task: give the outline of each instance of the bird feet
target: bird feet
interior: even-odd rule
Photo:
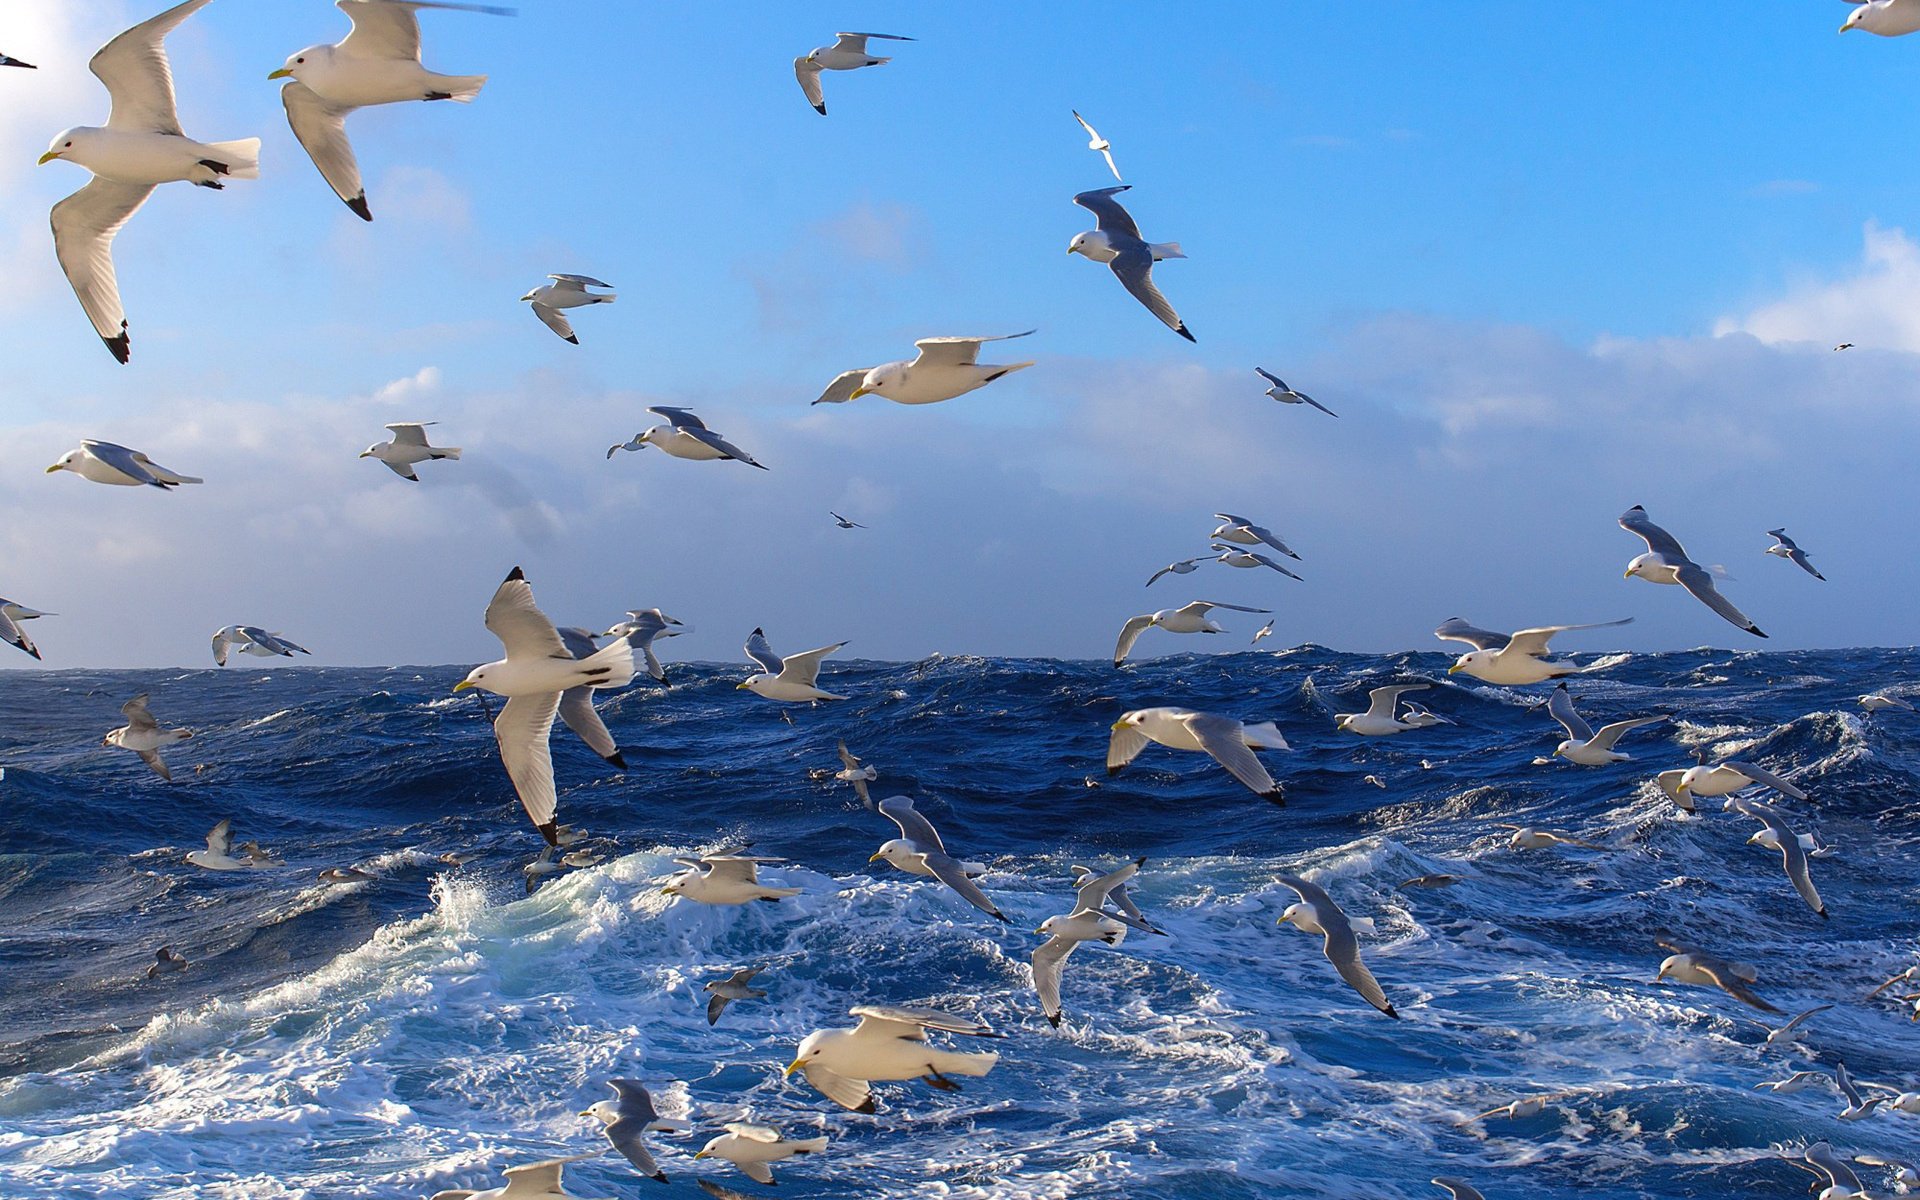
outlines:
[[[961,1088],[959,1084],[941,1074],[929,1064],[928,1074],[922,1078],[928,1085],[938,1090],[949,1092],[959,1092]]]

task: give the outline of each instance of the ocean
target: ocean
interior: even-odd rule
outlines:
[[[1601,768],[1533,764],[1562,737],[1531,690],[1446,677],[1444,653],[1362,656],[1309,647],[1132,664],[939,657],[911,664],[831,661],[822,679],[847,702],[786,707],[734,690],[744,667],[688,664],[601,702],[631,768],[616,771],[556,727],[560,820],[591,832],[606,858],[526,894],[521,869],[541,848],[502,770],[480,702],[448,692],[466,668],[330,669],[6,672],[0,689],[0,1194],[9,1200],[413,1197],[497,1185],[504,1166],[607,1149],[586,1109],[614,1075],[640,1078],[696,1131],[649,1137],[671,1184],[647,1182],[611,1152],[568,1167],[578,1197],[699,1196],[698,1177],[753,1195],[775,1194],[696,1150],[731,1119],[832,1139],[826,1152],[774,1167],[787,1197],[1095,1198],[1438,1197],[1433,1175],[1464,1177],[1489,1196],[1804,1196],[1808,1179],[1770,1148],[1825,1138],[1843,1153],[1920,1154],[1920,1118],[1892,1112],[1844,1123],[1830,1087],[1776,1097],[1753,1086],[1807,1064],[1913,1088],[1920,1030],[1897,1000],[1863,994],[1920,955],[1920,715],[1860,712],[1855,695],[1920,679],[1915,650],[1617,655],[1572,684],[1590,721],[1672,714],[1621,742],[1634,761]],[[1003,1035],[997,1068],[956,1093],[885,1083],[876,1115],[846,1113],[782,1070],[800,1038],[862,1003],[929,1004],[981,1019]],[[1757,825],[1709,803],[1685,818],[1651,781],[1699,748],[1756,759],[1811,793],[1780,807],[1839,851],[1813,865],[1831,920],[1800,903],[1773,852],[1745,843]],[[1278,723],[1294,747],[1261,756],[1288,790],[1285,808],[1258,799],[1203,756],[1151,746],[1115,779],[1103,769],[1109,724],[1126,708],[1176,704]],[[1072,907],[1070,865],[1141,857],[1133,897],[1169,935],[1080,947],[1066,966],[1064,1025],[1050,1028],[1026,979],[1037,924]],[[867,860],[896,830],[832,777],[838,739],[879,769],[874,796],[912,795],[955,854],[990,866],[982,884],[1014,921],[1002,927],[940,885]],[[1759,966],[1758,992],[1790,1013],[1828,1002],[1797,1049],[1765,1051],[1757,1014],[1721,991],[1654,982],[1663,931]],[[1275,920],[1294,899],[1279,873],[1306,873],[1376,931],[1360,945],[1403,1020],[1376,1013],[1337,978],[1315,939]],[[802,895],[733,909],[674,902],[659,889],[676,855],[734,845],[787,860],[762,875]],[[1367,686],[1421,678],[1435,685],[1415,698],[1457,723],[1373,740],[1336,733],[1328,709],[1363,710]],[[100,738],[141,690],[163,724],[191,727],[169,786]],[[286,860],[283,868],[215,874],[182,863],[219,819]],[[706,1024],[704,982],[750,964],[769,993]],[[1500,823],[1546,825],[1609,848],[1513,851]],[[1533,1117],[1473,1122],[1475,1113],[1542,1091],[1567,1094]],[[164,943],[192,966],[150,981],[144,971]],[[1439,871],[1462,877],[1447,889],[1401,889],[1402,880]],[[316,873],[352,864],[377,878],[329,886]]]

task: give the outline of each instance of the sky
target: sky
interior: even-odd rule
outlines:
[[[108,38],[163,6],[92,0],[8,0],[0,50],[42,67],[0,74],[0,597],[61,614],[29,627],[51,667],[210,665],[209,634],[235,621],[285,631],[327,664],[475,663],[499,652],[479,620],[495,584],[518,564],[556,621],[604,628],[627,608],[659,606],[693,626],[666,657],[731,661],[755,625],[786,652],[847,639],[847,657],[1105,656],[1126,617],[1203,598],[1274,609],[1275,641],[1365,651],[1441,648],[1429,631],[1455,614],[1497,628],[1636,617],[1565,648],[1812,647],[1914,643],[1913,455],[1920,419],[1920,134],[1881,118],[1920,65],[1920,40],[1837,34],[1846,5],[1757,0],[1728,22],[1670,3],[1401,5],[1221,2],[1180,11],[1084,4],[635,5],[623,0],[524,0],[516,17],[424,14],[427,66],[491,77],[477,102],[364,109],[349,120],[376,221],[365,225],[336,200],[291,136],[270,73],[302,47],[342,37],[347,20],[323,0],[215,0],[169,38],[184,129],[202,141],[263,137],[263,176],[220,191],[166,185],[120,234],[115,253],[135,358],[118,366],[93,335],[54,260],[46,212],[87,179],[80,167],[33,162],[64,127],[104,122],[108,100],[84,62]],[[1069,114],[1076,107],[1112,141],[1144,236],[1186,248],[1154,274],[1199,341],[1179,340],[1066,243],[1093,223],[1071,195],[1113,182]],[[915,338],[1037,330],[983,357],[1038,365],[942,406],[808,405],[839,371],[910,356]],[[1731,576],[1722,586],[1773,638],[1750,639],[1685,595],[1620,575],[1642,545],[1613,522],[1634,503]],[[1304,583],[1216,564],[1142,588],[1158,567],[1205,551],[1217,511],[1250,515],[1299,550]],[[688,406],[772,469],[604,452],[651,423],[648,404]],[[43,469],[88,436],[128,444],[207,484],[173,491],[104,487]],[[842,26],[911,35],[884,68],[826,75],[828,118],[806,106],[789,64]],[[575,314],[580,347],[553,338],[517,298],[558,270],[618,284],[618,303]],[[434,440],[466,451],[410,485],[358,454],[396,420],[435,420]],[[1230,614],[1218,639],[1148,633],[1138,654],[1242,648],[1265,617]],[[1341,415],[1269,402],[1253,366],[1267,366]],[[1826,584],[1761,553],[1783,524],[1815,558]]]

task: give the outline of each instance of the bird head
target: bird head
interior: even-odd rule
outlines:
[[[854,399],[870,394],[888,396],[892,390],[905,381],[908,371],[907,364],[897,363],[874,368],[867,373],[861,384],[852,391],[849,398]]]
[[[1124,714],[1112,724],[1111,730],[1117,732],[1124,729],[1137,727],[1143,723],[1144,717],[1140,711],[1132,711]]]
[[[1653,982],[1657,983],[1669,977],[1680,959],[1680,955],[1671,955],[1663,961]]]
[[[331,58],[333,47],[326,45],[317,45],[308,48],[288,58],[282,67],[269,74],[268,80],[277,80],[289,78],[301,79],[305,68],[316,61]]]
[[[807,1036],[798,1046],[796,1056],[783,1072],[783,1077],[790,1077],[805,1067],[807,1063],[818,1057],[822,1050],[821,1041],[822,1033],[816,1032]]]
[[[1283,911],[1282,915],[1278,919],[1277,924],[1294,924],[1300,927],[1303,918],[1309,916],[1309,907],[1303,902],[1296,902]]]
[[[491,676],[488,667],[483,666],[474,668],[467,677],[454,686],[452,690],[457,693],[471,688],[484,687],[487,679]]]
[[[912,848],[903,839],[893,839],[881,845],[869,858],[868,863],[884,860],[898,865],[898,856],[913,854]]]
[[[1067,248],[1067,253],[1071,254],[1078,253],[1086,255],[1090,245],[1090,235],[1084,232],[1073,236]]]
[[[1843,34],[1860,25],[1870,6],[1863,3],[1854,9],[1837,32]]]

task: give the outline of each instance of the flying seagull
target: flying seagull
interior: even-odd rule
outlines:
[[[135,752],[148,767],[165,781],[172,782],[171,772],[159,753],[162,748],[193,738],[193,732],[183,728],[162,729],[151,713],[148,694],[143,692],[120,706],[128,724],[106,734],[102,741],[103,745],[118,747]]]
[[[1207,601],[1195,601],[1176,609],[1166,609],[1129,618],[1120,633],[1114,656],[1114,664],[1117,668],[1124,663],[1136,641],[1147,629],[1157,627],[1172,633],[1201,633],[1216,634],[1226,631],[1206,615],[1214,608],[1265,615],[1271,614],[1271,610]]]
[[[1157,707],[1126,712],[1112,725],[1107,760],[1107,775],[1113,776],[1136,758],[1150,741],[1175,749],[1205,752],[1229,772],[1234,778],[1265,799],[1284,805],[1284,793],[1252,751],[1259,749],[1291,749],[1273,722],[1248,724],[1226,716],[1171,707]]]
[[[113,443],[90,439],[82,442],[80,448],[69,452],[45,470],[48,475],[67,470],[95,483],[119,486],[150,486],[165,490],[184,484],[202,484],[202,479],[178,474],[153,462],[145,453]]]
[[[745,451],[708,428],[703,420],[687,409],[667,406],[651,406],[646,410],[666,419],[669,424],[653,426],[639,433],[629,442],[610,447],[606,453],[609,460],[620,450],[639,451],[650,445],[673,457],[694,461],[739,461],[763,470],[768,469]]]
[[[261,657],[293,657],[295,653],[311,655],[310,651],[280,634],[268,632],[258,626],[234,624],[216,631],[211,638],[212,653],[217,666],[225,667],[231,650]]]
[[[900,41],[914,41],[912,37],[866,32],[838,32],[834,46],[817,48],[805,56],[796,58],[793,63],[797,79],[808,101],[818,113],[824,116],[827,111],[821,77],[822,70],[850,70],[881,65],[891,62],[891,57],[875,57],[868,52],[867,41],[873,39]]]
[[[359,457],[376,459],[402,478],[414,482],[420,481],[413,468],[419,462],[460,459],[463,450],[457,447],[436,447],[429,445],[425,428],[437,422],[401,422],[384,426],[392,435],[389,440],[371,445]]]
[[[902,795],[880,800],[876,809],[899,828],[901,836],[882,844],[868,862],[884,860],[906,873],[933,877],[953,890],[975,907],[1004,923],[1011,921],[972,880],[971,875],[984,872],[969,869],[978,866],[954,858],[946,852],[939,834],[928,820],[917,811],[911,799]]]
[[[1344,981],[1372,1006],[1389,1017],[1398,1019],[1399,1015],[1375,978],[1361,959],[1353,923],[1323,888],[1305,879],[1282,874],[1276,880],[1296,892],[1301,899],[1286,909],[1279,919],[1280,924],[1292,924],[1304,932],[1322,935],[1324,953]]]
[[[1101,136],[1076,110],[1072,110],[1073,117],[1089,136],[1088,148],[1101,154],[1117,182],[1123,181],[1111,152],[1111,143]]]
[[[578,1115],[592,1117],[603,1123],[605,1135],[610,1144],[642,1174],[659,1183],[667,1183],[668,1179],[644,1143],[644,1134],[657,1128],[675,1127],[679,1124],[662,1122],[647,1089],[635,1079],[620,1078],[606,1081],[616,1096],[614,1100],[600,1100]]]
[[[1069,244],[1068,253],[1078,253],[1094,261],[1106,263],[1125,288],[1158,319],[1190,342],[1197,341],[1150,277],[1153,264],[1165,258],[1185,258],[1177,243],[1151,244],[1142,239],[1134,219],[1113,197],[1131,188],[1129,184],[1077,193],[1072,202],[1096,214],[1097,229],[1076,235]]]
[[[1271,384],[1264,394],[1280,403],[1295,404],[1307,404],[1329,415],[1338,418],[1337,414],[1311,397],[1292,388],[1277,376],[1263,368],[1255,366],[1256,373]]]
[[[785,702],[816,702],[826,700],[843,700],[848,697],[827,692],[816,686],[822,659],[847,645],[845,641],[783,658],[773,651],[762,630],[756,627],[745,645],[745,655],[761,669],[737,686],[737,690],[748,690],[769,699]]]
[[[1646,542],[1649,550],[1630,561],[1625,573],[1628,578],[1636,576],[1656,584],[1679,585],[1730,623],[1758,637],[1768,636],[1718,591],[1709,572],[1689,558],[1681,544],[1672,535],[1651,521],[1643,507],[1636,504],[1619,518],[1620,526]]]
[[[580,342],[562,309],[612,303],[618,298],[614,293],[591,293],[588,288],[609,288],[613,286],[589,276],[573,274],[552,274],[547,277],[554,282],[536,288],[521,298],[521,302],[528,302],[536,316],[559,337],[577,346]]]
[[[1532,684],[1593,669],[1578,667],[1570,661],[1550,659],[1549,643],[1558,633],[1619,626],[1632,622],[1633,617],[1607,622],[1540,627],[1508,634],[1477,628],[1458,616],[1445,621],[1433,631],[1438,640],[1460,642],[1475,649],[1458,657],[1447,673],[1464,672],[1486,682],[1504,686]]]
[[[1775,544],[1764,550],[1766,554],[1789,560],[1817,579],[1825,581],[1824,575],[1812,566],[1806,552],[1799,547],[1794,540],[1788,537],[1784,527],[1768,531],[1769,535],[1775,539]]]
[[[840,529],[866,529],[864,525],[854,522],[836,512],[830,511],[830,516]]]
[[[1255,524],[1249,518],[1227,513],[1216,513],[1214,517],[1222,523],[1214,529],[1211,535],[1212,539],[1248,546],[1263,544],[1296,561],[1302,561],[1301,557],[1268,528]]]
[[[977,361],[981,346],[988,342],[1025,338],[1038,330],[1028,330],[1017,334],[975,337],[933,337],[917,340],[917,358],[891,362],[868,368],[853,368],[838,375],[812,404],[845,403],[865,395],[876,395],[902,405],[921,405],[943,402],[983,387],[1011,373],[1035,365],[1032,360],[1011,364],[984,364]]]

